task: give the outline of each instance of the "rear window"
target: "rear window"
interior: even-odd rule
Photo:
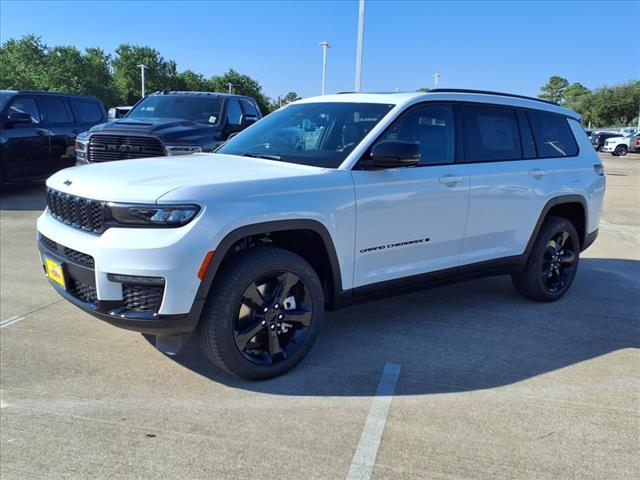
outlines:
[[[94,102],[79,100],[71,100],[70,102],[75,116],[78,121],[82,123],[96,123],[103,120],[103,113],[99,106]]]
[[[565,117],[553,113],[536,111],[529,111],[528,115],[531,127],[534,137],[539,158],[574,156],[578,154],[578,147],[570,127]]]
[[[521,143],[515,110],[503,108],[466,106],[463,108],[465,149],[467,161],[476,162],[485,162],[522,159]]]
[[[73,121],[67,108],[64,100],[56,98],[39,98],[38,103],[43,117],[46,123],[51,124],[59,124],[72,123]]]

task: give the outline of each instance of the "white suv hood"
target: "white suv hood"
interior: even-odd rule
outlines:
[[[63,170],[50,177],[47,181],[47,186],[63,192],[91,199],[122,202],[152,203],[167,193],[180,187],[211,185],[242,181],[260,180],[300,176],[324,171],[319,168],[262,159],[219,154],[195,154],[186,156],[147,158],[136,160],[124,160],[79,166]]]

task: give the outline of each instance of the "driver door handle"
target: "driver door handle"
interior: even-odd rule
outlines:
[[[49,135],[49,134],[48,130],[39,128],[37,129],[36,130],[36,134],[40,136],[42,136]]]
[[[548,171],[536,168],[529,171],[529,175],[537,179],[540,179],[547,175],[548,175]]]
[[[464,181],[464,177],[462,176],[457,176],[449,174],[448,174],[439,178],[439,182],[448,186],[451,186]]]

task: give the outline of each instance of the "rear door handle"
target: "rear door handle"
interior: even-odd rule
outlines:
[[[536,168],[529,171],[529,175],[537,179],[539,179],[547,175],[548,175],[548,171]]]
[[[464,177],[462,176],[457,176],[449,174],[448,174],[439,178],[439,182],[446,185],[451,186],[455,184],[460,183],[464,181]]]

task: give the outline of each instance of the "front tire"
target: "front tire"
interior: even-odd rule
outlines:
[[[323,317],[324,303],[323,289],[317,274],[307,261],[292,252],[269,246],[261,246],[242,251],[223,264],[210,292],[198,329],[201,347],[210,360],[220,368],[242,378],[256,380],[271,378],[282,374],[294,367],[307,355],[317,337]]]
[[[616,156],[626,156],[628,152],[628,150],[626,146],[624,145],[620,145],[616,147],[613,154]]]
[[[515,288],[520,294],[528,298],[538,301],[548,302],[557,300],[566,294],[572,284],[576,274],[579,260],[580,248],[579,237],[573,224],[568,220],[563,218],[550,216],[545,220],[535,241],[526,266],[522,272],[512,275],[512,281]]]

